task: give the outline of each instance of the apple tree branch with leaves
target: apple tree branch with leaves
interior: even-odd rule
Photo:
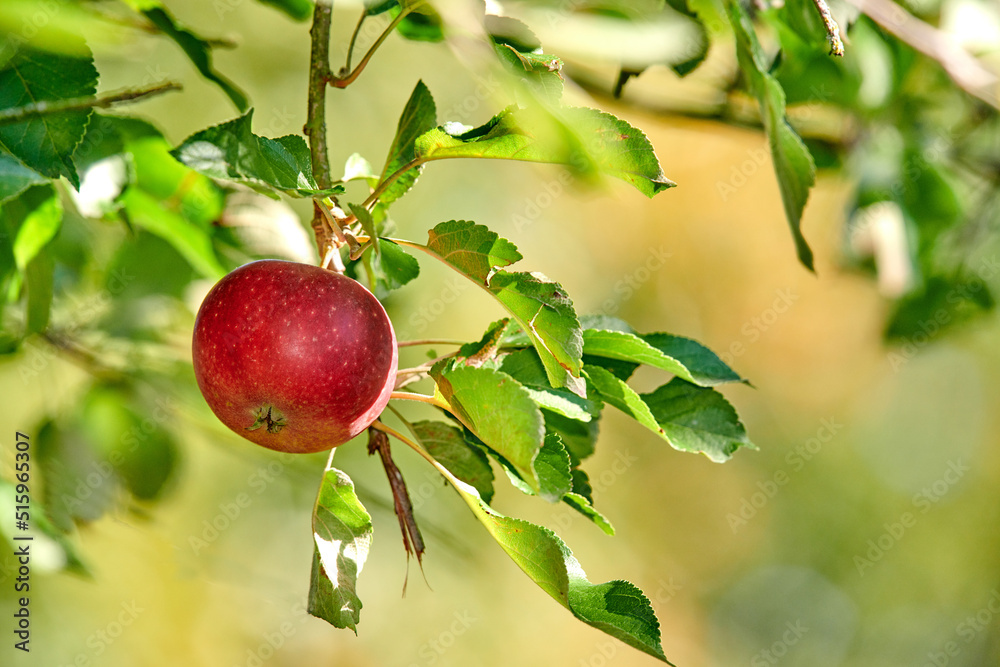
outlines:
[[[563,59],[546,51],[527,21],[513,17],[528,3],[366,1],[353,28],[335,25],[332,3],[306,0],[267,0],[293,21],[311,21],[306,124],[301,133],[271,138],[256,133],[250,98],[212,64],[218,44],[184,25],[158,0],[126,0],[98,8],[92,3],[67,3],[55,25],[61,43],[8,33],[0,50],[0,275],[5,289],[1,351],[12,356],[41,346],[85,368],[93,382],[81,409],[88,419],[126,430],[142,422],[164,385],[190,373],[192,360],[158,337],[156,327],[121,315],[148,280],[165,282],[177,294],[194,278],[218,282],[195,322],[194,373],[208,403],[226,426],[247,439],[280,452],[330,450],[313,509],[313,550],[308,612],[339,628],[355,629],[362,618],[357,586],[373,536],[373,522],[347,473],[334,467],[336,448],[358,436],[385,466],[406,550],[421,560],[425,547],[402,474],[392,459],[392,445],[410,448],[447,482],[497,543],[532,581],[578,619],[666,663],[658,620],[646,595],[627,580],[592,583],[567,545],[552,530],[500,512],[491,505],[499,478],[540,501],[567,505],[611,536],[615,528],[596,506],[585,464],[598,445],[599,424],[607,407],[624,413],[674,449],[722,462],[753,443],[719,386],[750,384],[707,347],[679,333],[640,332],[614,316],[580,314],[560,282],[522,266],[516,243],[490,230],[490,220],[443,219],[416,239],[397,234],[391,209],[439,159],[514,160],[564,170],[584,186],[610,176],[651,199],[673,187],[643,130],[601,109],[563,104],[564,87],[570,84]],[[696,70],[719,33],[712,25],[728,26],[737,65],[729,96],[751,101],[753,123],[765,133],[796,255],[810,271],[815,262],[800,221],[816,175],[815,140],[800,133],[790,113],[786,67],[808,64],[815,80],[842,69],[846,32],[824,0],[799,0],[764,11],[737,1],[679,0],[626,3],[604,0],[591,8],[626,23],[664,17],[684,27],[688,50],[670,66],[682,77]],[[329,163],[327,96],[349,95],[385,42],[398,36],[444,49],[503,82],[493,115],[476,127],[442,115],[424,81],[387,81],[413,89],[395,127],[384,128],[387,153],[381,164],[355,153],[336,171]],[[170,80],[97,95],[99,74],[84,35],[113,26],[159,35],[175,43],[201,75],[228,97],[239,113],[172,145],[152,121],[125,112],[124,105],[181,89]],[[480,340],[397,340],[379,300],[417,279],[424,262],[440,263],[495,299],[499,320],[484,323]],[[308,200],[318,265],[288,269],[296,281],[276,297],[271,287],[275,263],[220,224],[232,200],[248,190],[278,199]],[[68,506],[56,502],[69,479],[59,473],[77,445],[55,418],[41,426],[44,532],[64,550],[69,568],[85,570],[70,537],[74,525],[101,515],[111,498]],[[128,456],[123,483],[135,498],[156,501],[176,468],[179,446],[164,434]],[[176,260],[171,267],[141,267],[134,249],[140,243],[163,244]],[[80,314],[73,309],[72,294],[100,283],[115,297]],[[309,335],[327,351],[308,350],[311,395],[295,384],[304,371],[289,366]],[[447,349],[417,366],[396,368],[399,347]],[[641,365],[662,374],[661,386],[641,394],[629,382]],[[364,316],[380,320],[354,344],[333,334]],[[622,66],[612,94],[620,95],[643,70]],[[46,7],[16,1],[5,12],[30,16]],[[343,66],[331,62],[331,40],[347,43]],[[227,324],[223,333],[209,329],[210,302]],[[413,403],[432,407],[437,419],[414,419]],[[308,449],[295,439],[303,425],[310,427]],[[227,384],[219,380],[219,359],[230,365]],[[554,3],[539,2],[544,11],[573,12]],[[941,266],[918,248],[914,261]],[[364,25],[380,27],[371,40],[361,37]],[[233,389],[241,378],[254,378],[247,391]],[[251,266],[256,274],[226,292]],[[283,322],[295,334],[267,332]],[[989,308],[981,294],[969,310]],[[867,17],[849,18],[871,30]],[[138,281],[121,268],[139,268]],[[121,288],[109,286],[116,269]],[[846,142],[837,149],[865,151]]]

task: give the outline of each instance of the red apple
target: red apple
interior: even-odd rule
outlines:
[[[314,266],[279,260],[259,260],[237,268],[212,288],[198,311],[192,345],[194,370],[200,390],[215,415],[232,430],[257,444],[278,451],[304,453],[325,450],[341,445],[366,429],[383,411],[393,390],[397,367],[397,345],[392,325],[380,302],[359,283],[343,275]]]

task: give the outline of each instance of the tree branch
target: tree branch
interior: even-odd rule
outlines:
[[[332,75],[329,65],[329,50],[332,15],[332,5],[326,0],[316,2],[310,34],[311,44],[309,77],[307,99],[307,119],[302,131],[309,139],[311,166],[315,182],[321,188],[330,188],[331,178],[328,154],[325,115],[326,89]],[[334,269],[343,272],[343,267],[338,256],[334,259],[340,244],[334,239],[334,232],[328,219],[331,214],[324,202],[314,199],[314,209],[311,223],[321,264],[325,266],[332,265]]]
[[[1000,109],[997,93],[998,75],[987,68],[976,58],[969,53],[948,34],[921,20],[890,0],[847,0],[890,33],[908,45],[939,63],[956,84],[970,94],[995,108]]]
[[[143,98],[181,89],[181,84],[174,82],[168,82],[147,88],[127,90],[98,97],[77,98],[35,102],[24,106],[7,109],[0,111],[0,125],[15,123],[30,119],[52,114],[84,110],[94,108],[107,108],[117,104],[132,102]]]
[[[825,0],[812,0],[819,13],[826,29],[828,41],[830,45],[830,54],[843,57],[844,53],[844,45],[840,33],[840,29],[829,8]]]
[[[394,18],[369,49],[353,71],[349,71],[349,66],[351,54],[349,50],[347,58],[348,65],[336,76],[331,77],[330,81],[331,85],[337,88],[345,88],[358,78],[374,54],[391,33],[418,4],[402,8],[399,14]],[[351,50],[354,43],[352,37]]]

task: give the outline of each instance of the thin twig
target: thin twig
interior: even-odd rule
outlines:
[[[181,90],[182,86],[174,81],[147,88],[127,90],[98,97],[77,98],[58,100],[44,100],[21,106],[0,111],[0,125],[10,124],[46,115],[76,111],[80,111],[93,108],[107,108],[117,104],[132,102],[144,98],[176,90]]]
[[[390,399],[407,400],[426,403],[450,412],[452,407],[432,396],[409,392],[393,391],[390,395]]]
[[[995,108],[1000,109],[1000,102],[997,95],[998,75],[987,68],[976,58],[969,53],[950,35],[919,19],[891,0],[847,0],[887,31],[916,50],[938,62],[957,85],[970,94]]]
[[[830,54],[843,57],[844,53],[844,45],[840,33],[840,29],[829,8],[825,0],[813,0],[824,24],[830,46]]]
[[[401,9],[400,13],[395,17],[372,45],[354,70],[348,73],[342,72],[337,76],[331,77],[330,84],[337,88],[345,88],[357,79],[377,50],[389,35],[417,5]]]
[[[350,71],[352,57],[358,35],[363,24],[368,16],[367,8],[363,8],[359,19],[352,33],[350,40],[344,67],[341,72],[342,74]]]
[[[380,182],[375,189],[363,203],[362,206],[366,209],[371,210],[388,187],[407,171],[423,164],[426,160],[420,158],[416,158],[401,167],[395,172],[387,177],[384,181]]]

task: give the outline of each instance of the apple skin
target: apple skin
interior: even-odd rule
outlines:
[[[282,452],[306,453],[332,449],[364,431],[384,410],[395,384],[398,354],[394,329],[380,302],[358,282],[320,267],[279,260],[258,260],[235,269],[212,288],[201,305],[195,322],[192,349],[194,371],[200,390],[215,415],[233,431],[259,445]]]

